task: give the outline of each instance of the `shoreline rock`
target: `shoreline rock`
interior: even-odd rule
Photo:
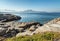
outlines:
[[[45,24],[41,27],[39,27],[33,32],[36,33],[46,32],[50,31],[48,32],[59,32],[60,34],[60,18],[55,18],[57,19],[54,19],[49,22]]]
[[[21,18],[21,17],[9,14],[0,14],[0,22],[7,22],[11,21],[20,20]]]
[[[7,37],[11,37],[15,36],[19,33],[24,33],[28,31],[30,32],[34,32],[29,30],[29,29],[33,29],[34,27],[34,30],[39,27],[36,26],[40,26],[40,23],[36,22],[20,22],[12,21],[10,22],[6,22],[0,23],[0,34],[1,32],[0,36]],[[33,28],[30,27],[34,26],[33,27]]]

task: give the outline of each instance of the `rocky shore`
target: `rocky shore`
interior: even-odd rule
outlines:
[[[0,25],[0,37],[7,37],[5,38],[10,37],[16,36],[16,37],[28,35],[27,36],[33,35],[39,33],[50,31],[49,32],[51,31],[54,32],[60,32],[60,18],[55,19],[43,25],[37,22],[18,22],[13,20],[17,20],[22,18],[20,17],[8,14],[5,15],[4,13],[4,15],[0,17],[0,22],[1,20]]]
[[[1,17],[0,17],[0,35],[1,37],[13,37],[13,36],[18,36],[19,34],[21,35],[22,34],[23,35],[24,34],[24,35],[28,35],[28,33],[31,33],[34,32],[38,28],[38,26],[42,26],[43,25],[37,22],[18,22],[14,20],[18,20],[22,18],[14,15],[10,15],[10,14],[1,14]],[[25,32],[26,34],[24,34]],[[20,33],[22,33],[20,34]],[[23,34],[22,34],[23,33]]]
[[[18,33],[22,33],[29,31],[31,32],[27,32],[29,33],[35,31],[38,27],[39,26],[41,25],[37,22],[30,22],[24,23],[26,22],[20,22],[12,21],[10,22],[6,22],[0,23],[0,34],[1,32],[0,36],[7,37],[11,37],[17,35]],[[27,34],[28,33],[26,33],[26,34]]]
[[[0,14],[0,22],[7,22],[17,20],[21,19],[21,17],[9,14]]]

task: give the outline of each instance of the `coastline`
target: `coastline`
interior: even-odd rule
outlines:
[[[60,30],[60,25],[59,27],[60,23],[60,18],[56,18],[58,19],[55,19],[43,25],[38,22],[23,22],[13,21],[16,19],[12,20],[10,18],[9,21],[7,20],[8,21],[4,21],[0,22],[0,34],[1,32],[0,37],[10,38],[8,37],[13,37],[17,36],[15,37],[24,36],[31,36],[35,34],[47,32],[47,31],[50,32],[58,32],[59,34]],[[21,19],[21,17],[19,18],[17,18],[17,20]],[[13,17],[15,18],[18,16],[14,17],[14,14]],[[13,19],[14,18],[10,17],[11,18]],[[9,18],[9,14],[8,17]],[[10,20],[11,20],[11,21],[10,22]]]

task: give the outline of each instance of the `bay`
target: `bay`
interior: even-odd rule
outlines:
[[[44,24],[55,18],[56,18],[60,17],[60,13],[56,14],[58,13],[53,14],[55,13],[47,14],[40,14],[34,13],[36,14],[32,13],[34,14],[26,13],[27,14],[21,13],[23,14],[16,14],[14,15],[21,16],[22,19],[18,21],[21,22],[38,22],[42,24]]]

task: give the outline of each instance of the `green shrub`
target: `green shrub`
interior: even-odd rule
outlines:
[[[17,37],[7,38],[6,41],[53,41],[55,39],[60,38],[60,33],[54,32],[47,32],[43,33],[37,34],[30,36],[23,36]]]

